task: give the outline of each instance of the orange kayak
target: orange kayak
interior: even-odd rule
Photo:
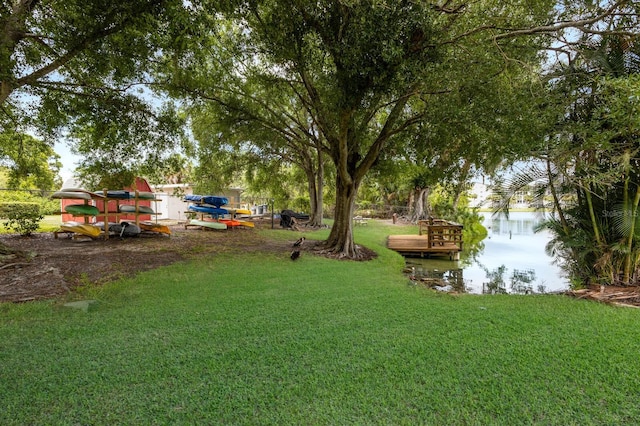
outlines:
[[[140,222],[139,226],[140,226],[141,230],[146,231],[160,233],[164,234],[171,235],[171,231],[169,227],[168,226],[155,223],[147,222]]]

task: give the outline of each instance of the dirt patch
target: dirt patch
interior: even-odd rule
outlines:
[[[287,259],[291,252],[291,244],[301,235],[299,231],[281,230],[291,234],[291,242],[268,240],[252,229],[235,229],[222,231],[193,228],[185,229],[183,225],[172,225],[172,236],[156,234],[143,234],[139,237],[122,239],[114,237],[108,240],[72,239],[61,233],[56,240],[53,233],[42,233],[27,237],[15,235],[0,235],[0,242],[21,251],[19,255],[5,256],[0,263],[0,301],[20,302],[57,297],[87,284],[102,284],[123,277],[131,277],[138,273],[183,260],[230,252],[235,253],[257,251],[267,251],[280,253]],[[256,221],[256,227],[271,227],[271,221]],[[312,245],[306,244],[300,250],[313,252]]]

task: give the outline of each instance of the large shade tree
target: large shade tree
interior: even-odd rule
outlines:
[[[174,81],[189,86],[195,98],[199,89],[220,96],[230,91],[225,74],[253,83],[280,87],[296,99],[296,103],[305,109],[313,125],[322,135],[322,149],[334,164],[336,171],[335,189],[336,193],[335,221],[326,243],[326,249],[341,257],[356,258],[360,255],[353,239],[351,218],[358,189],[364,177],[377,162],[382,152],[403,140],[400,135],[420,123],[428,122],[427,109],[420,106],[438,101],[432,95],[453,90],[446,70],[460,58],[475,58],[459,62],[462,68],[475,61],[478,65],[497,55],[509,64],[509,57],[530,59],[530,47],[506,36],[511,29],[533,34],[537,25],[549,22],[556,2],[540,1],[505,5],[501,2],[484,1],[480,2],[374,1],[322,1],[318,2],[265,0],[248,2],[233,2],[226,18],[231,20],[224,37],[211,37],[204,50],[216,56],[208,61],[188,54],[173,59],[178,71]],[[213,72],[203,72],[202,63],[209,65]],[[231,42],[226,49],[219,39]],[[552,25],[536,31],[555,30]],[[262,99],[265,109],[269,108],[268,100]]]
[[[97,0],[5,0],[0,2],[0,128],[2,132],[25,133],[38,133],[50,144],[64,136],[73,142],[73,148],[84,157],[83,168],[87,174],[113,175],[115,171],[130,168],[144,160],[155,160],[174,143],[179,123],[172,107],[162,107],[149,96],[149,73],[160,50],[178,42],[180,33],[185,31],[184,23],[189,12],[181,0],[140,0],[108,2]]]
[[[262,168],[274,173],[274,168],[286,169],[294,165],[304,173],[310,204],[310,226],[322,226],[323,196],[325,170],[324,165],[325,157],[322,151],[322,135],[315,127],[313,121],[303,106],[299,105],[287,88],[281,89],[278,85],[256,88],[254,82],[247,82],[237,77],[227,76],[228,86],[236,90],[220,93],[215,90],[200,94],[200,99],[205,101],[191,110],[193,134],[198,143],[200,158],[200,173],[208,180],[218,181],[233,176],[234,172],[243,171],[247,182],[256,182],[252,174]],[[279,179],[273,173],[271,182]],[[226,170],[220,174],[221,164]]]

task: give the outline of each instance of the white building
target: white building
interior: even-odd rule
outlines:
[[[165,219],[183,221],[187,218],[186,214],[189,203],[184,201],[184,195],[188,195],[193,194],[193,188],[191,184],[163,184],[159,185],[151,185],[158,201],[155,210],[159,214],[158,219]],[[239,188],[231,188],[218,193],[205,195],[220,195],[228,198],[229,202],[227,206],[235,208],[248,208],[241,204],[241,194],[243,190]]]

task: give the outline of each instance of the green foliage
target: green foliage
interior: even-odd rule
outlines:
[[[46,215],[56,213],[60,211],[60,200],[54,200],[49,197],[50,191],[45,191],[37,190],[32,186],[27,186],[26,182],[22,184],[28,188],[12,190],[6,189],[6,180],[9,173],[0,169],[0,187],[4,189],[0,190],[0,202],[17,202],[36,203],[40,205],[41,213]]]
[[[636,158],[640,149],[640,97],[640,69],[637,58],[640,51],[637,45],[622,43],[625,39],[615,34],[592,40],[586,39],[574,50],[575,58],[570,67],[559,66],[553,78],[546,101],[557,115],[549,125],[549,135],[542,150],[547,158],[545,167],[530,175],[544,178],[553,200],[552,208],[558,216],[546,223],[556,237],[548,248],[564,262],[574,281],[590,284],[637,284],[640,270],[638,235],[638,209],[640,202],[640,168]],[[528,180],[521,175],[517,181],[523,183]]]
[[[4,166],[2,171],[6,173],[6,186],[13,189],[32,189],[49,190],[60,184],[57,173],[61,167],[60,158],[48,144],[29,135],[17,133],[10,131],[5,131],[0,134],[0,160]]]
[[[0,129],[12,129],[17,133],[38,133],[51,143],[64,134],[74,145],[74,149],[83,157],[82,173],[87,175],[87,181],[110,175],[124,168],[136,174],[142,164],[153,165],[163,158],[164,153],[179,145],[181,119],[172,106],[162,104],[150,91],[154,65],[160,52],[178,43],[177,32],[184,30],[189,12],[181,0],[135,0],[123,2],[107,2],[96,0],[47,1],[2,5],[3,24],[0,31]],[[120,163],[114,170],[109,165]]]
[[[0,218],[5,218],[4,227],[8,230],[13,230],[23,235],[29,235],[36,231],[39,227],[39,221],[43,219],[44,217],[40,209],[40,205],[36,203],[16,202],[9,203],[5,202],[0,204]]]

